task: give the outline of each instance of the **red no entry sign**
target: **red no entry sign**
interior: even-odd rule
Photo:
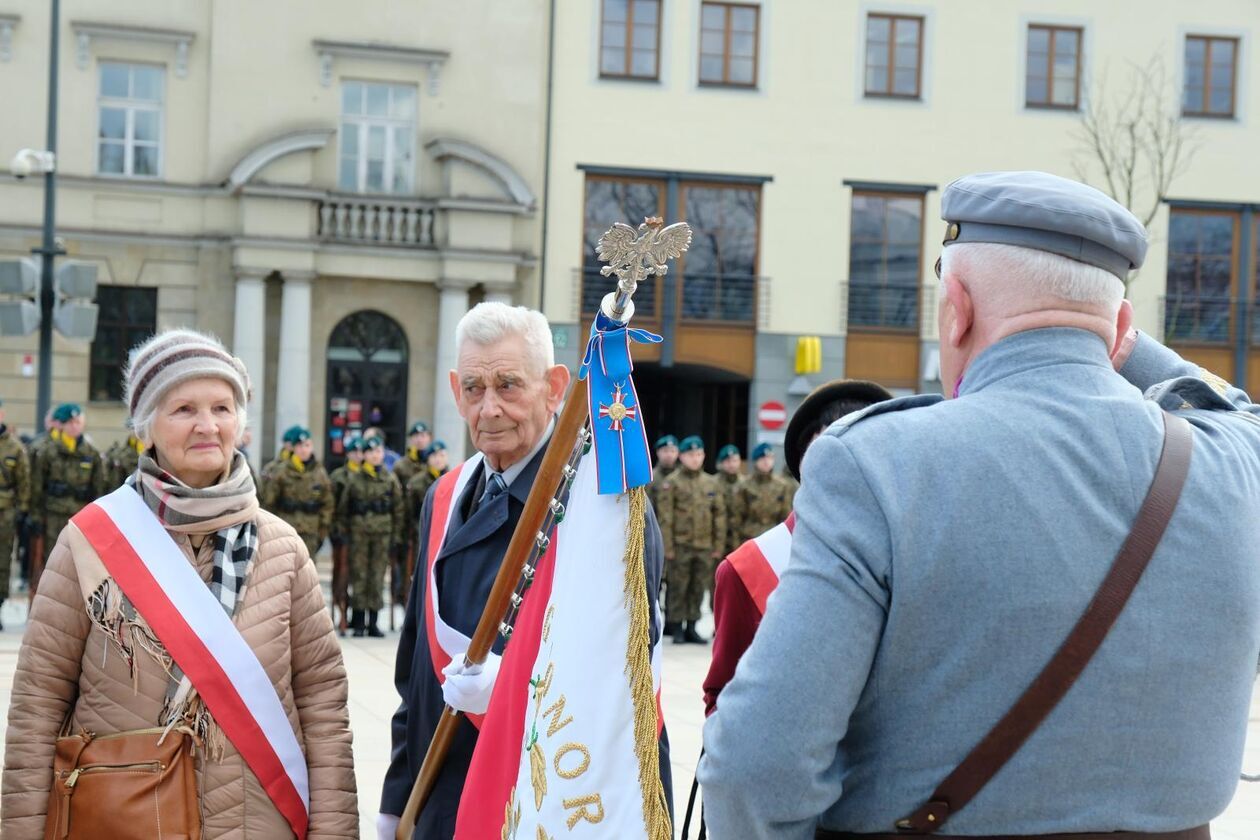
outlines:
[[[784,426],[787,420],[787,412],[784,404],[777,401],[765,401],[758,409],[758,420],[762,428],[768,430],[775,430]]]

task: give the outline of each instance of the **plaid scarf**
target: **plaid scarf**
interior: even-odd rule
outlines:
[[[217,484],[201,489],[190,487],[160,467],[150,453],[141,454],[137,471],[128,480],[168,531],[187,534],[205,534],[213,532],[213,563],[209,588],[231,619],[244,592],[247,569],[257,546],[257,529],[254,519],[258,510],[255,487],[248,463],[238,451],[225,477]]]

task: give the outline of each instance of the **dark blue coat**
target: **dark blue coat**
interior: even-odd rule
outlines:
[[[484,464],[479,464],[452,508],[446,541],[435,564],[440,616],[451,627],[468,637],[472,636],[546,450],[542,448],[504,493],[480,506],[474,514],[468,515]],[[381,812],[401,815],[445,705],[434,671],[424,628],[428,549],[435,484],[425,497],[419,524],[419,553],[397,652],[395,684],[402,701],[392,720],[392,753],[382,792]],[[460,796],[476,743],[477,729],[466,721],[461,721],[437,783],[418,819],[413,838],[428,840],[448,840],[453,837]],[[645,570],[652,617],[651,641],[654,645],[661,633],[657,615],[657,600],[662,572],[663,552],[659,527],[649,504],[646,528]],[[673,805],[667,736],[663,729],[660,742],[660,763],[663,786]],[[503,645],[500,637],[492,649],[501,655]]]

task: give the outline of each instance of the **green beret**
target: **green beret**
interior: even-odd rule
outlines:
[[[694,450],[704,450],[704,445],[703,441],[699,436],[693,435],[684,438],[679,445],[680,452],[688,452]]]
[[[733,456],[737,457],[741,455],[739,448],[733,444],[726,444],[718,450],[717,461],[721,462]]]
[[[752,451],[750,458],[755,461],[767,455],[773,455],[773,447],[768,443],[762,443],[758,444]]]
[[[52,419],[63,424],[83,414],[82,409],[78,404],[70,403],[66,403],[58,406],[52,415]]]
[[[347,438],[345,444],[345,448],[347,452],[362,452],[364,443],[362,437],[357,435]]]
[[[427,423],[423,421],[416,421],[410,428],[407,435],[410,436],[419,433],[427,433],[431,431]]]
[[[660,449],[669,446],[678,447],[679,443],[677,438],[675,436],[666,434],[658,439],[655,444],[655,449]]]
[[[446,444],[440,440],[436,440],[431,443],[431,445],[425,448],[421,454],[422,460],[427,460],[430,456],[440,451],[445,451],[447,448]]]
[[[374,435],[363,440],[362,447],[364,451],[380,448],[384,447],[384,441],[379,437]]]
[[[299,425],[295,425],[285,431],[282,439],[285,443],[292,444],[297,444],[311,439],[311,434],[309,430]]]

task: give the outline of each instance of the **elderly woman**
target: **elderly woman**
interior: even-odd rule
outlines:
[[[13,685],[3,774],[2,819],[5,840],[45,837],[46,822],[57,837],[192,837],[217,838],[358,837],[358,822],[344,665],[311,557],[291,526],[259,508],[249,467],[238,451],[250,387],[246,369],[216,339],[190,330],[165,331],[137,349],[127,375],[127,398],[135,433],[146,447],[137,470],[120,489],[90,505],[61,532],[31,611]],[[145,774],[173,774],[184,764],[183,780]],[[109,751],[131,755],[102,761]],[[170,743],[189,745],[172,754]]]

